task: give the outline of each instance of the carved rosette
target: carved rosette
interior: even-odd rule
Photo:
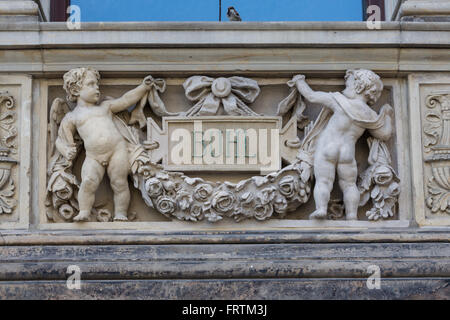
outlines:
[[[15,191],[15,187],[13,179],[11,176],[12,167],[18,162],[10,157],[10,153],[17,154],[17,141],[16,143],[17,129],[15,126],[16,114],[14,110],[15,105],[13,97],[6,91],[0,91],[0,129],[1,133],[0,144],[0,214],[11,214],[18,203],[14,198]]]
[[[439,93],[429,95],[426,100],[426,104],[427,110],[425,116],[425,122],[424,126],[425,140],[424,146],[425,160],[431,167],[432,176],[428,179],[427,190],[426,204],[433,214],[450,214],[450,93]]]

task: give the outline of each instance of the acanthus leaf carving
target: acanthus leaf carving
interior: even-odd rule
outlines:
[[[432,110],[428,110],[425,115],[424,132],[426,136],[424,143],[424,150],[427,155],[425,161],[430,164],[432,176],[428,178],[427,189],[426,204],[433,214],[450,214],[450,167],[449,163],[450,159],[450,94],[446,92],[437,92],[427,96],[425,103],[426,107]]]
[[[11,214],[17,205],[17,201],[14,199],[15,191],[15,185],[11,173],[12,167],[18,162],[8,156],[10,153],[17,154],[17,144],[16,139],[17,133],[17,129],[15,125],[16,113],[14,109],[15,105],[14,98],[6,91],[0,91],[0,127],[2,131],[0,147],[0,214]]]

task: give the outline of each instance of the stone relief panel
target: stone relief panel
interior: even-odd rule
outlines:
[[[427,192],[426,204],[433,214],[450,214],[450,90],[445,92],[438,92],[428,95],[426,99],[426,108],[430,109],[425,115],[424,133],[426,142],[424,143],[425,160],[431,167],[432,176],[428,178],[427,185]]]
[[[448,225],[450,221],[450,77],[442,76],[433,76],[425,74],[410,76],[411,96],[412,106],[420,110],[420,118],[416,116],[412,124],[414,133],[419,137],[422,142],[419,149],[414,144],[422,162],[413,164],[416,175],[416,189],[424,192],[418,198],[417,202],[420,201],[423,211],[417,210],[416,217],[419,225]]]
[[[399,199],[402,189],[396,145],[397,129],[391,88],[386,90],[379,76],[368,70],[349,70],[344,79],[322,84],[317,80],[311,86],[304,76],[298,75],[287,81],[283,79],[253,79],[237,76],[215,78],[201,75],[180,79],[156,79],[147,75],[137,87],[131,80],[100,79],[100,74],[92,68],[77,68],[66,72],[63,81],[44,81],[41,86],[42,101],[49,106],[46,118],[48,136],[46,160],[45,193],[41,182],[42,212],[41,223],[48,227],[65,224],[83,227],[98,223],[115,222],[110,227],[125,228],[134,223],[164,223],[164,227],[170,229],[170,221],[182,223],[184,228],[247,225],[265,221],[260,227],[291,223],[296,226],[321,225],[357,226],[406,225],[400,214]]]
[[[2,136],[0,140],[0,215],[5,214],[11,214],[17,204],[17,200],[15,198],[15,185],[11,173],[12,167],[17,164],[17,161],[10,157],[10,154],[17,154],[17,132],[16,123],[17,115],[15,109],[15,102],[13,96],[7,91],[0,91],[0,128],[2,131]]]
[[[31,95],[31,79],[27,77],[15,76],[1,76],[0,79],[0,229],[28,228],[29,211],[29,189],[30,181],[28,176],[30,161],[30,127]]]

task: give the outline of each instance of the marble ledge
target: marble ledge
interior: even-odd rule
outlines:
[[[325,47],[329,46],[338,47],[450,47],[450,23],[431,23],[383,22],[379,30],[369,30],[365,22],[245,22],[241,23],[221,22],[107,22],[82,23],[80,30],[68,30],[65,23],[30,23],[0,23],[0,48],[52,48],[85,47],[232,47]],[[21,32],[19,36],[14,32]]]
[[[261,243],[329,243],[337,242],[344,243],[433,243],[441,242],[450,243],[449,235],[450,227],[421,227],[423,228],[364,230],[331,230],[273,231],[208,231],[197,232],[181,231],[166,231],[152,232],[140,230],[76,230],[27,231],[23,230],[0,230],[0,246],[45,245],[117,245],[164,244],[238,244]]]

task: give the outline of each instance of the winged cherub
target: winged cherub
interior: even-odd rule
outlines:
[[[100,76],[97,70],[90,68],[77,68],[71,70],[64,75],[64,87],[69,101],[76,102],[76,107],[65,115],[61,122],[55,144],[58,151],[69,161],[73,160],[77,152],[74,136],[76,131],[83,141],[86,152],[86,157],[81,168],[81,185],[78,193],[79,209],[79,214],[74,217],[73,221],[88,221],[95,199],[95,193],[106,171],[110,179],[112,189],[114,193],[114,221],[126,221],[128,208],[130,200],[130,194],[127,177],[130,169],[128,158],[127,143],[113,122],[113,114],[123,111],[137,103],[151,88],[152,80],[150,76],[145,78],[142,84],[126,93],[121,98],[108,100],[99,103],[100,99],[99,82]]]
[[[317,132],[313,133],[317,138],[313,159],[314,163],[314,173],[316,181],[314,191],[314,197],[317,210],[311,214],[309,218],[318,219],[325,219],[327,215],[327,208],[335,178],[336,170],[339,178],[339,184],[344,196],[344,202],[347,220],[356,220],[358,207],[360,200],[360,194],[356,184],[358,171],[355,156],[355,144],[367,128],[373,137],[383,141],[388,140],[391,136],[393,129],[393,108],[385,104],[378,115],[371,107],[379,98],[383,89],[383,84],[379,76],[369,70],[360,69],[356,70],[348,70],[345,77],[345,90],[341,93],[337,92],[333,93],[314,91],[308,86],[303,75],[298,75],[293,78],[299,92],[310,102],[325,106],[315,123],[320,124],[320,128]]]

